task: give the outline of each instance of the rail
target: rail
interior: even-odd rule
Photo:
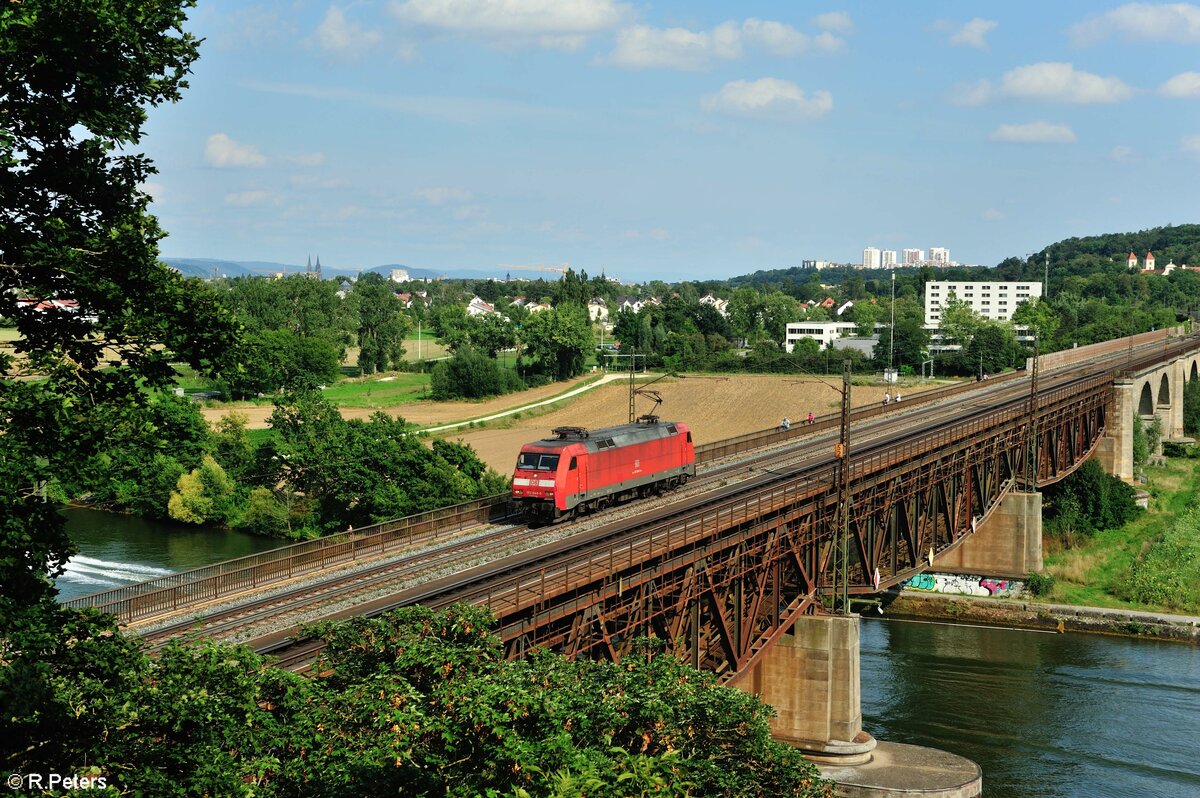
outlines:
[[[257,589],[336,565],[433,540],[470,526],[512,517],[509,495],[502,494],[279,548],[65,601],[64,606],[75,608],[91,607],[112,614],[127,622],[208,602],[245,591]],[[784,443],[807,434],[835,429],[839,423],[836,416],[828,415],[811,424],[798,424],[787,430],[773,428],[696,446],[696,460],[700,464],[763,447]],[[874,418],[909,407],[949,399],[980,387],[973,382],[914,394],[899,404],[862,406],[851,413],[854,420]],[[996,376],[992,383],[1025,377],[1021,371]],[[1194,343],[1173,340],[1172,352],[1194,347]],[[1155,340],[1167,340],[1161,335],[1156,335]]]
[[[126,622],[203,603],[248,590],[256,589],[336,565],[439,539],[450,532],[512,516],[508,495],[499,495],[422,513],[283,547],[65,601],[64,606],[75,608],[91,607],[114,615]]]

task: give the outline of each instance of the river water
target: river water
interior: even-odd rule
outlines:
[[[1185,644],[1090,635],[1045,633],[958,625],[863,619],[861,642],[863,727],[879,739],[943,749],[971,759],[982,767],[987,798],[1094,798],[1099,795],[1126,798],[1191,798],[1200,796],[1200,648]]]
[[[60,601],[277,547],[284,542],[239,532],[183,525],[82,508],[67,508],[59,511],[67,518],[68,532],[81,551],[67,563],[65,573],[56,580]]]

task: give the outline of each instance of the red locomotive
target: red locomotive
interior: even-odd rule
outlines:
[[[553,429],[554,437],[527,444],[521,448],[512,482],[512,497],[525,506],[526,516],[532,520],[553,521],[601,508],[622,500],[678,487],[695,475],[695,456],[691,432],[684,423],[658,421],[652,417],[635,423],[588,431],[580,427],[561,427]]]

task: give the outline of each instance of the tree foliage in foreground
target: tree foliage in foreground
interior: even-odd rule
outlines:
[[[63,496],[62,485],[76,480],[108,432],[107,419],[137,414],[145,404],[140,386],[166,387],[175,375],[170,363],[183,361],[208,374],[227,364],[237,326],[212,291],[159,263],[157,243],[165,235],[148,209],[149,197],[141,188],[155,171],[148,158],[135,152],[150,107],[178,100],[199,42],[182,31],[189,0],[111,0],[103,1],[25,0],[0,7],[0,314],[14,320],[20,337],[15,356],[0,354],[0,620],[0,633],[21,622],[20,609],[51,598],[50,580],[72,550],[53,500]],[[79,310],[38,310],[15,303],[15,298],[75,300]]]
[[[20,640],[0,666],[0,693],[7,701],[6,734],[0,737],[0,770],[101,774],[124,795],[327,796],[366,795],[548,797],[658,795],[731,796],[832,796],[832,789],[795,750],[769,737],[769,709],[747,693],[716,685],[712,676],[688,667],[648,645],[619,664],[573,661],[543,652],[517,662],[505,661],[500,641],[490,632],[493,619],[479,608],[457,606],[441,613],[417,607],[379,617],[323,626],[316,633],[329,643],[311,678],[276,669],[247,649],[206,642],[170,646],[155,659],[96,615],[67,613],[59,635]]]

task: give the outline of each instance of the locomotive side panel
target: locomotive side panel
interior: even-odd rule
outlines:
[[[659,482],[674,488],[695,474],[694,453],[690,432],[684,424],[665,423],[656,425],[626,425],[584,433],[582,438],[539,441],[522,447],[513,477],[512,497],[524,505],[529,516],[551,520],[574,513],[580,505],[591,510],[609,501],[629,498]]]

